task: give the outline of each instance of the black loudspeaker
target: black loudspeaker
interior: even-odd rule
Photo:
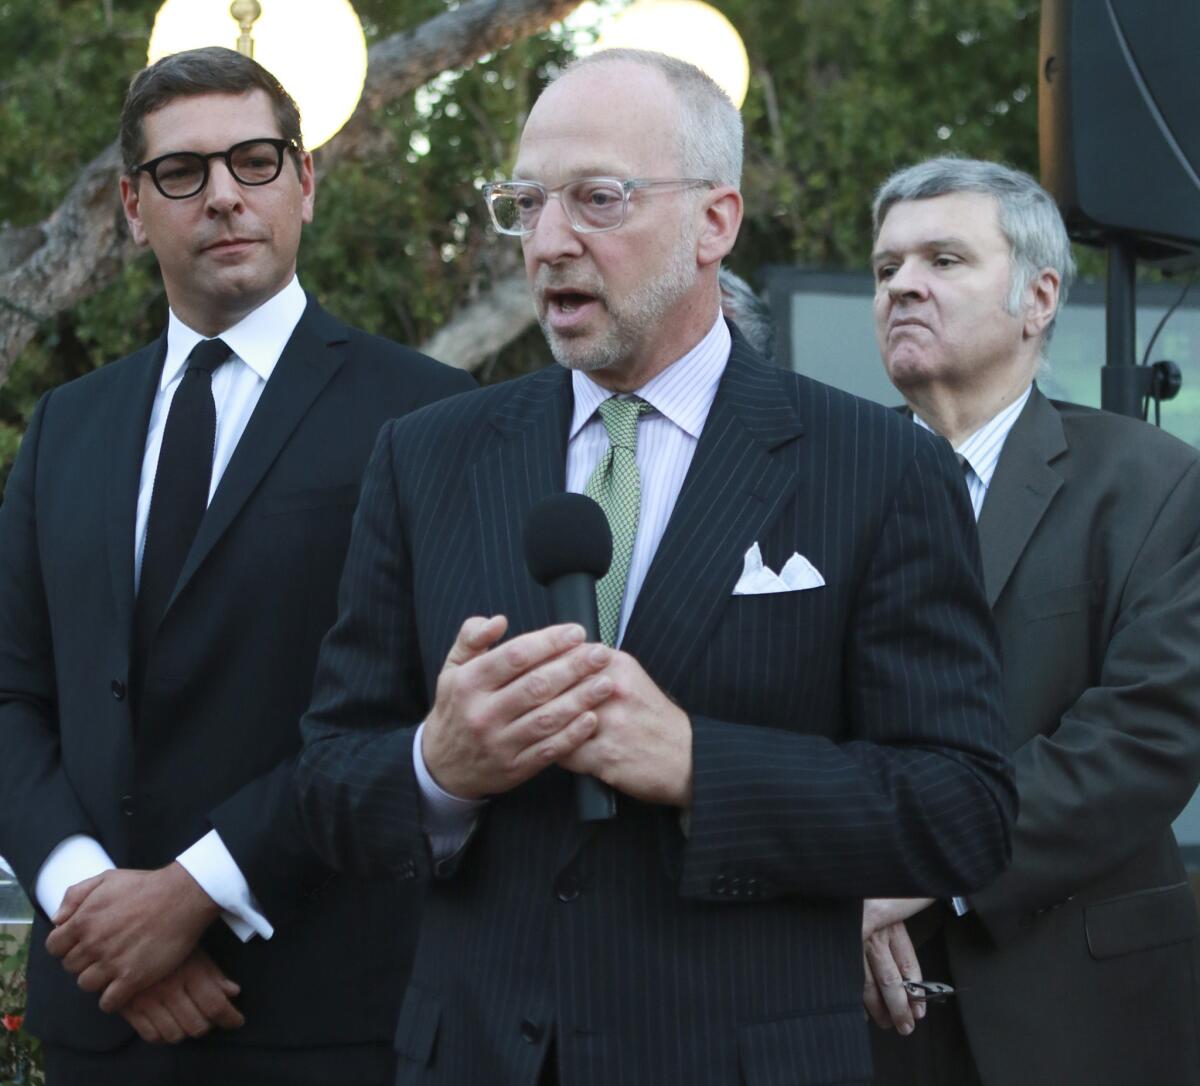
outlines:
[[[1200,264],[1200,0],[1042,0],[1039,90],[1039,138],[1041,181],[1060,205],[1073,239],[1094,244],[1119,235],[1130,242],[1136,258],[1177,269]]]

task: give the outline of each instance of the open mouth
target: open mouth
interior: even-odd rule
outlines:
[[[546,290],[544,294],[547,319],[554,328],[568,328],[581,322],[599,304],[596,296],[586,292],[565,288]]]

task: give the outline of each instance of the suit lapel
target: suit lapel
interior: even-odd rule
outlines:
[[[510,631],[523,631],[542,627],[552,623],[547,594],[539,588],[527,572],[522,543],[527,513],[538,500],[565,490],[565,459],[572,404],[570,373],[555,365],[532,376],[514,396],[504,401],[490,420],[495,436],[470,471],[478,519],[484,594],[490,613],[508,616]]]
[[[202,520],[168,606],[168,610],[235,519],[323,388],[343,363],[343,346],[347,338],[346,327],[328,314],[310,297],[304,312],[267,383]]]
[[[785,381],[783,372],[762,362],[736,331],[730,358],[672,515],[637,600],[622,644],[664,688],[670,691],[719,618],[741,571],[744,552],[763,535],[797,485],[794,457],[786,455],[786,448],[803,433],[793,388]]]
[[[978,526],[988,604],[994,607],[1027,543],[1063,482],[1062,476],[1049,465],[1068,449],[1059,414],[1035,386],[1029,400],[1007,437],[984,502]]]
[[[166,349],[166,332],[158,340],[130,357],[123,365],[109,402],[106,429],[110,437],[106,506],[108,559],[116,610],[117,629],[128,645],[131,640],[134,586],[134,558],[138,495],[150,413],[159,382]]]

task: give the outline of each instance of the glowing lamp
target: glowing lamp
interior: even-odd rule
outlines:
[[[166,0],[158,11],[149,43],[148,64],[174,52],[213,45],[235,48],[250,55],[271,72],[295,99],[300,110],[305,147],[311,151],[328,140],[349,120],[361,95],[367,67],[367,50],[361,24],[349,0],[234,0],[232,6],[228,0]]]
[[[597,40],[597,49],[630,48],[656,51],[690,62],[705,72],[727,93],[734,105],[740,108],[745,98],[749,79],[749,65],[746,50],[738,32],[723,14],[700,0],[637,0],[617,16]]]

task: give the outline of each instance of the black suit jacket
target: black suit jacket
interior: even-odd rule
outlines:
[[[572,818],[570,775],[555,767],[492,803],[461,854],[435,866],[416,963],[397,1031],[401,1083],[533,1083],[553,1033],[565,1083],[608,1083],[857,1082],[870,1076],[861,1000],[860,900],[867,893],[941,893],[990,880],[1004,863],[1012,794],[1006,765],[998,753],[997,660],[975,558],[971,516],[949,448],[879,408],[764,363],[736,333],[731,357],[671,519],[633,611],[623,646],[692,717],[695,794],[687,838],[675,810],[619,797],[617,820],[587,831]],[[514,634],[551,623],[547,594],[526,574],[519,538],[530,505],[564,487],[571,376],[558,367],[416,413],[384,430],[367,473],[342,589],[339,619],[323,649],[298,780],[313,841],[331,861],[361,872],[428,866],[410,745],[458,626],[470,614],[506,613]],[[775,570],[798,550],[824,575],[826,587],[789,594],[732,597],[746,550],[756,541]]]
[[[1020,799],[1011,867],[971,901],[972,916],[944,919],[941,932],[972,1054],[986,1086],[1121,1086],[1133,1082],[1178,1086],[1200,1082],[1200,926],[1170,825],[1200,782],[1200,453],[1144,423],[1070,404],[1051,402],[1035,389],[1005,443],[978,523],[986,582],[1003,645],[1005,707]],[[924,1083],[958,1082],[920,1075]],[[889,1045],[892,1061],[903,1052]]]
[[[133,720],[129,684],[136,498],[149,413],[161,370],[166,338],[45,396],[35,411],[0,508],[0,751],[0,848],[32,898],[36,875],[52,848],[70,834],[94,835],[120,867],[160,867],[215,826],[277,930],[274,938],[240,944],[219,921],[204,940],[219,965],[241,985],[246,1027],[213,1040],[262,1046],[374,1040],[390,1034],[395,985],[407,972],[419,903],[411,881],[334,879],[305,843],[289,778],[320,639],[335,617],[336,590],[364,465],[382,421],[472,384],[468,375],[340,323],[310,299],[218,486],[152,647],[137,721]],[[100,1051],[124,1041],[132,1031],[118,1015],[105,1015],[43,947],[48,919],[37,914],[30,962],[29,1027],[45,1040]]]

